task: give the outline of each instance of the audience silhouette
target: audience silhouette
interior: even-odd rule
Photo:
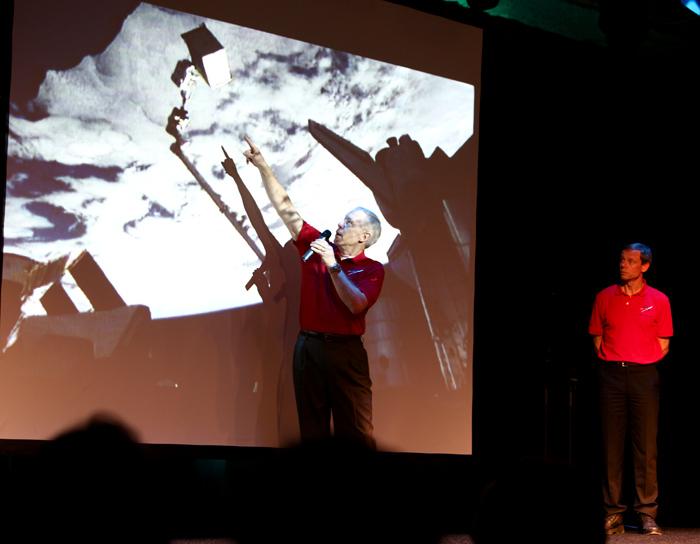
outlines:
[[[606,538],[601,522],[602,504],[596,481],[579,468],[559,462],[523,458],[504,470],[493,480],[485,486],[476,512],[473,535],[475,544],[511,544],[524,539],[543,544],[567,542],[567,544],[603,544]]]
[[[406,543],[437,544],[440,539],[440,531],[429,511],[425,510],[421,493],[420,477],[398,466],[389,454],[379,452],[365,445],[334,436],[319,440],[301,443],[291,448],[278,450],[277,454],[251,471],[249,479],[238,482],[238,489],[248,491],[241,494],[234,507],[236,513],[232,535],[239,544],[259,544],[271,542],[294,542],[334,544],[399,542]],[[425,498],[433,503],[435,498]]]
[[[226,498],[202,498],[202,508],[216,508],[223,521],[209,537],[231,538],[237,544],[258,544],[281,541],[333,544],[401,542],[405,544],[438,544],[446,534],[441,508],[470,490],[453,488],[454,497],[435,497],[436,487],[429,481],[430,471],[423,475],[406,456],[372,449],[361,443],[334,436],[314,442],[304,442],[288,448],[271,448],[249,458],[249,464],[230,472]],[[140,542],[164,544],[188,537],[185,524],[176,517],[200,517],[203,512],[191,512],[196,489],[180,462],[171,466],[186,496],[181,510],[175,503],[173,484],[164,482],[162,466],[156,470],[135,435],[127,426],[108,416],[96,415],[80,426],[66,430],[42,445],[27,478],[8,487],[13,497],[10,520],[3,530],[17,529],[22,542],[58,541],[115,543]],[[483,487],[476,509],[465,508],[465,519],[471,519],[471,534],[475,544],[511,544],[526,536],[541,544],[559,543],[563,539],[570,544],[604,544],[605,536],[600,520],[602,505],[595,479],[574,465],[524,458],[501,471]],[[198,528],[201,536],[213,528]],[[458,486],[462,475],[453,475]]]
[[[162,522],[160,505],[153,480],[149,474],[145,457],[132,431],[120,422],[108,416],[96,415],[83,425],[66,430],[42,446],[37,457],[37,464],[26,485],[18,490],[14,526],[22,542],[46,542],[57,541],[115,543],[134,542],[167,543],[168,539]]]

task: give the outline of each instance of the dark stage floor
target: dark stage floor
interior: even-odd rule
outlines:
[[[658,536],[652,536],[642,535],[636,532],[636,528],[627,528],[625,534],[612,536],[608,538],[608,544],[700,544],[700,529],[694,528],[663,528],[665,534]]]
[[[700,544],[700,528],[664,528],[664,534],[657,536],[650,536],[639,534],[634,527],[629,527],[625,534],[612,536],[607,539],[607,544]],[[176,540],[170,544],[236,544],[235,540],[221,539],[202,539],[198,540]],[[447,535],[441,540],[441,544],[474,544],[469,535]],[[562,542],[567,541],[563,537]]]
[[[664,534],[651,536],[638,533],[636,527],[630,527],[625,534],[608,537],[607,544],[700,544],[700,529],[696,528],[664,528]],[[450,535],[442,538],[441,544],[473,544],[473,540],[467,535]],[[567,541],[563,537],[562,542]]]

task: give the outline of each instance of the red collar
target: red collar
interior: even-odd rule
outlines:
[[[335,255],[338,262],[350,262],[357,263],[362,261],[366,259],[364,251],[362,251],[354,257],[342,258],[341,257],[337,246],[333,245]]]
[[[647,287],[647,284],[645,280],[643,280],[643,284],[641,289],[637,292],[632,295],[629,295],[622,290],[622,285],[617,284],[617,290],[616,294],[624,296],[635,296],[642,295],[645,291]]]

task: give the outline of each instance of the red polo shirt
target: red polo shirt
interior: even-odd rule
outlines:
[[[599,292],[596,297],[589,325],[589,334],[602,337],[601,354],[602,359],[608,361],[624,361],[645,364],[655,363],[663,357],[658,338],[667,338],[673,335],[671,311],[668,297],[658,290],[645,284],[639,292],[631,296],[624,293],[619,285],[613,285]]]
[[[341,259],[337,248],[332,243],[336,258],[345,273],[356,287],[360,289],[367,299],[369,305],[362,313],[355,315],[348,309],[337,294],[329,272],[319,256],[315,254],[307,261],[302,263],[300,318],[301,329],[334,334],[361,335],[365,332],[365,316],[369,307],[375,303],[379,295],[384,280],[384,269],[381,263],[368,258],[362,253],[350,259]],[[304,222],[295,244],[301,255],[308,250],[310,243],[320,237],[320,232]]]

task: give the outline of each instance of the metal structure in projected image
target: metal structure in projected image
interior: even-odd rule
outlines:
[[[3,297],[1,325],[4,361],[25,360],[34,362],[53,352],[60,351],[61,344],[85,352],[85,356],[96,359],[105,359],[130,349],[134,336],[141,333],[151,319],[149,308],[143,305],[127,305],[89,252],[84,250],[68,265],[68,255],[45,263],[34,261],[22,256],[7,253],[3,255]],[[23,315],[22,306],[31,297],[36,296],[35,292],[42,292],[39,300],[47,315]],[[78,289],[89,302],[90,309],[81,311],[72,298]],[[64,287],[63,281],[68,275],[76,285],[68,293]]]
[[[170,149],[185,165],[202,188],[212,199],[220,211],[230,222],[261,261],[266,257],[249,235],[244,224],[245,218],[239,218],[237,213],[231,210],[190,160],[183,149],[187,143],[184,133],[190,120],[186,105],[199,80],[202,79],[212,86],[215,81],[219,87],[231,80],[230,71],[224,49],[203,23],[198,27],[182,35],[187,44],[193,62],[183,59],[178,62],[171,78],[179,88],[182,101],[180,105],[173,108],[166,126],[166,132],[176,139]],[[215,57],[217,61],[206,61],[211,57]],[[239,177],[237,184],[242,184]]]
[[[468,166],[470,139],[450,158],[438,147],[429,158],[425,157],[418,142],[407,135],[386,140],[389,146],[378,151],[374,159],[365,151],[318,123],[310,120],[309,129],[314,138],[371,189],[386,219],[401,232],[389,251],[391,269],[415,288],[445,384],[449,390],[457,390],[465,384],[468,360],[469,316],[472,306],[472,298],[468,280],[470,267],[470,199],[474,184],[464,181]],[[387,336],[399,339],[401,330]]]

